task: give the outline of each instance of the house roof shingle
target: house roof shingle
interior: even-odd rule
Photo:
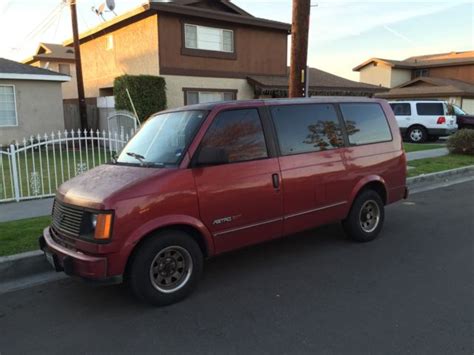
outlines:
[[[69,81],[70,77],[67,75],[45,69],[32,66],[3,58],[0,58],[0,79],[7,79],[30,80],[36,80],[59,81]]]
[[[22,63],[26,64],[30,64],[36,61],[40,60],[53,61],[57,61],[74,62],[75,58],[74,53],[74,49],[71,47],[63,46],[62,44],[44,43],[40,43],[34,55],[22,61]]]
[[[317,90],[326,90],[328,91],[335,90],[351,91],[373,93],[389,90],[383,87],[354,81],[340,77],[336,75],[314,68],[309,68],[309,82],[310,90],[314,91]],[[248,78],[249,82],[261,88],[268,89],[287,89],[288,85],[289,75],[285,76],[250,75]]]
[[[474,85],[463,81],[451,79],[428,77],[421,77],[412,80],[390,90],[391,91],[376,94],[377,97],[390,99],[397,98],[437,97],[442,96],[453,96],[474,97]]]
[[[410,57],[403,60],[396,60],[373,57],[353,68],[353,71],[358,71],[364,67],[372,63],[384,63],[394,68],[405,69],[425,68],[458,65],[463,65],[474,64],[474,51],[467,51],[463,52],[455,52],[416,56]]]

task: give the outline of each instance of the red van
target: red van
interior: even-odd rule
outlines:
[[[75,177],[58,188],[52,214],[52,225],[44,230],[39,245],[57,271],[102,283],[118,283],[125,280],[140,299],[158,305],[170,304],[184,298],[196,285],[202,273],[204,258],[341,220],[348,236],[359,243],[372,240],[380,233],[384,219],[384,206],[406,197],[406,160],[398,127],[390,106],[383,100],[341,97],[323,98],[238,101],[195,105],[161,112],[151,117],[125,147],[116,160]]]

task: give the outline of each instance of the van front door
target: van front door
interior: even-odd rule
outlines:
[[[201,220],[213,234],[217,253],[223,252],[277,237],[282,234],[282,197],[280,189],[280,175],[278,159],[269,155],[259,113],[256,108],[223,111],[217,115],[205,135],[196,153],[193,172],[198,195]]]

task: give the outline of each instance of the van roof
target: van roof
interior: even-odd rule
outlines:
[[[278,105],[289,104],[320,103],[331,103],[354,102],[383,102],[387,100],[381,99],[352,96],[314,96],[309,98],[278,98],[264,99],[242,100],[223,101],[190,105],[164,111],[167,112],[188,110],[211,110],[216,108],[225,107],[227,108],[253,105],[258,106]]]

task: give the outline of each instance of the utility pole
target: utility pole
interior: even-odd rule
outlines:
[[[308,41],[309,23],[311,0],[293,0],[292,17],[292,37],[290,67],[289,92],[289,97],[304,97],[309,93],[305,93],[305,84],[307,73],[307,61]]]
[[[73,35],[74,48],[75,60],[76,71],[77,85],[79,105],[79,110],[81,126],[82,130],[88,129],[87,114],[87,107],[85,99],[83,79],[82,70],[80,48],[78,28],[77,19],[76,4],[76,0],[69,0],[71,15]]]

